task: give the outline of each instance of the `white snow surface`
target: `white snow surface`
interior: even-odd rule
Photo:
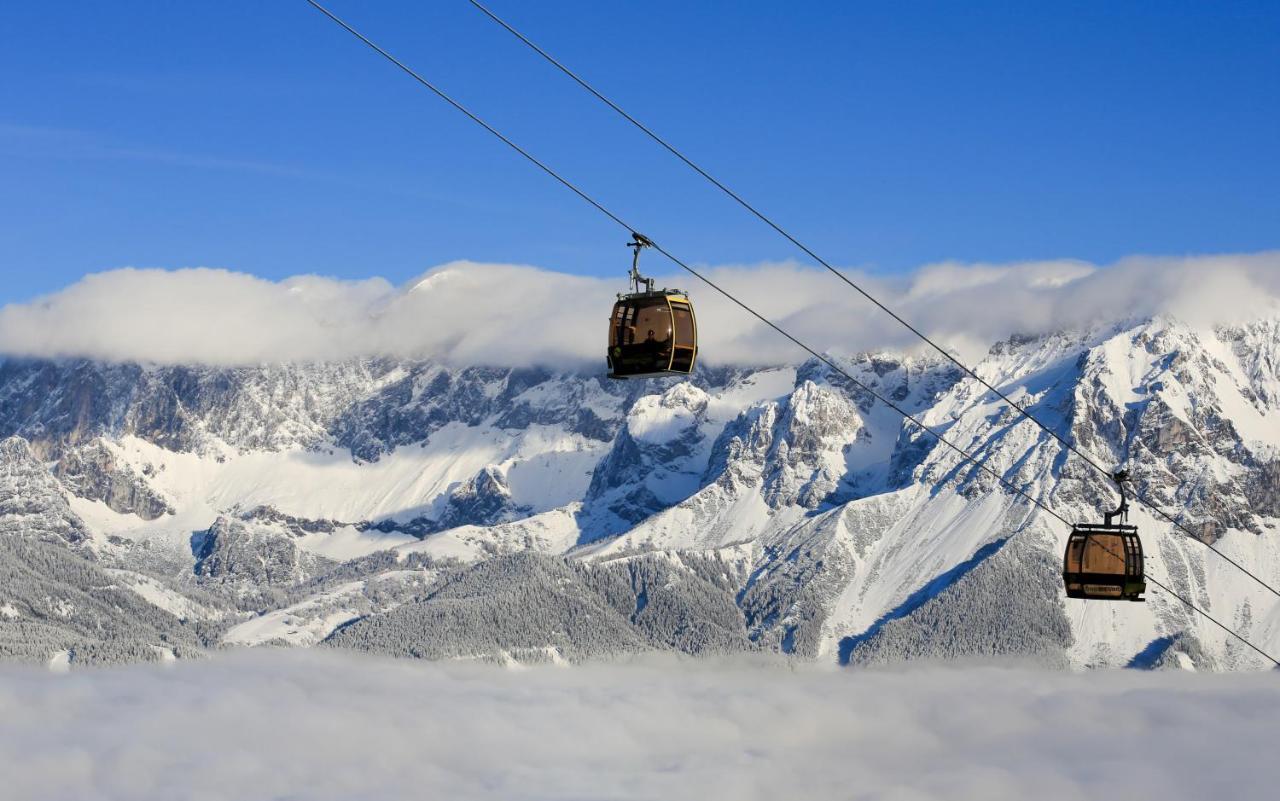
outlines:
[[[677,385],[661,395],[650,395],[639,399],[628,414],[627,423],[628,432],[638,442],[650,444],[664,443],[681,435],[698,422],[698,413],[707,405],[707,397],[705,392],[687,383]]]
[[[176,591],[165,586],[159,581],[151,577],[132,571],[109,568],[107,572],[149,603],[183,620],[205,617],[216,617],[221,615],[205,608]]]
[[[339,626],[359,616],[361,612],[354,606],[354,600],[366,584],[362,581],[348,583],[285,608],[266,613],[232,627],[223,637],[223,642],[232,645],[259,645],[271,642],[286,642],[291,645],[311,645],[325,638]]]
[[[61,650],[52,654],[47,664],[47,668],[51,673],[60,674],[66,674],[70,672],[71,656],[70,650]]]
[[[379,661],[315,650],[247,652],[206,661],[76,672],[64,676],[8,666],[0,671],[0,765],[5,797],[59,800],[94,798],[164,799],[392,798],[541,799],[1015,799],[1159,798],[1165,801],[1272,797],[1280,781],[1280,763],[1252,744],[1269,743],[1280,714],[1280,683],[1275,674],[1220,675],[1137,672],[1046,673],[1013,666],[923,667],[904,672],[801,669],[747,663],[663,662],[506,670],[492,666]]]
[[[372,463],[358,463],[344,450],[322,451],[298,449],[223,454],[217,460],[193,453],[174,453],[135,437],[124,437],[116,453],[137,470],[149,464],[160,468],[151,484],[167,496],[178,500],[179,509],[201,504],[210,523],[221,509],[267,506],[297,517],[355,522],[385,518],[408,519],[423,511],[450,489],[488,466],[512,467],[534,458],[542,470],[509,470],[508,477],[514,498],[537,504],[539,511],[557,507],[581,496],[590,480],[589,468],[605,445],[551,427],[534,425],[518,432],[452,422],[432,434],[425,446],[404,446]],[[154,525],[164,527],[165,517]]]
[[[342,526],[331,532],[310,532],[296,539],[296,544],[302,549],[336,561],[350,560],[417,541],[414,537],[399,532],[361,531],[352,526]]]

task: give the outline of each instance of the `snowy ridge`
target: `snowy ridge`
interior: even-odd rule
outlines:
[[[990,656],[1027,656],[1050,664],[1253,669],[1259,659],[1177,602],[1152,591],[1147,604],[1087,604],[1062,598],[1057,572],[1066,530],[816,360],[794,367],[702,371],[690,381],[610,382],[596,375],[381,360],[250,369],[160,368],[75,362],[9,361],[0,370],[0,541],[20,536],[116,576],[115,590],[167,617],[128,636],[151,648],[263,644],[338,645],[407,654],[543,661],[656,648],[763,650],[840,663]],[[977,367],[982,376],[1102,465],[1129,467],[1139,490],[1265,579],[1280,580],[1280,318],[1212,329],[1160,317],[1000,342]],[[946,361],[876,352],[840,359],[843,367],[1069,520],[1092,520],[1113,503],[1112,491],[1090,468]],[[1280,649],[1280,605],[1198,544],[1136,507],[1152,573],[1273,652]],[[24,658],[35,617],[30,593],[0,590],[0,650]],[[75,592],[39,605],[42,638],[77,662]],[[545,640],[481,622],[523,605],[551,617],[530,628]],[[453,643],[399,643],[397,636],[457,638]]]

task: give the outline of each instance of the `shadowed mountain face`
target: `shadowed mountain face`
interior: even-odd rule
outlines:
[[[223,644],[327,645],[430,658],[554,661],[655,649],[694,653],[757,650],[858,665],[927,658],[1020,657],[1051,664],[1247,669],[1257,660],[1173,599],[1152,592],[1148,604],[1087,604],[1062,598],[1058,570],[1065,529],[818,361],[773,368],[701,369],[692,381],[620,382],[539,368],[472,368],[382,360],[237,369],[9,360],[0,367],[0,565],[0,653],[21,659],[81,662],[180,656]],[[1128,466],[1138,491],[1259,574],[1280,583],[1280,319],[1210,331],[1156,318],[1144,322],[1000,342],[979,366],[981,375],[1103,466]],[[941,360],[882,353],[840,359],[848,371],[1067,519],[1093,520],[1115,501],[1108,483],[1043,432]],[[1280,650],[1280,610],[1273,597],[1140,508],[1134,511],[1146,542],[1149,572],[1271,649]]]

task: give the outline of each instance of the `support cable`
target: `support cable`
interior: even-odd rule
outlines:
[[[650,239],[655,250],[739,307],[844,377],[872,397],[880,401],[971,464],[990,475],[1000,484],[1066,525],[1072,525],[1069,521],[1023,489],[1015,485],[991,467],[922,422],[916,417],[851,374],[828,357],[820,353],[773,322],[700,273]],[[543,162],[522,148],[450,96],[344,21],[315,0],[306,2],[457,110],[462,113],[618,225],[635,235],[634,228]],[[1159,583],[1151,581],[1280,668],[1280,662],[1244,637],[1213,618],[1190,601]]]
[[[565,65],[477,0],[467,0],[470,4],[533,50],[563,73],[749,212],[782,236],[968,375],[1009,406],[1102,474],[1109,476],[1111,472],[1093,459],[986,380],[953,354],[825,260],[777,223],[686,156],[682,152],[626,111]],[[1184,534],[1212,551],[1279,598],[1280,590],[1265,581],[1242,564],[1213,545],[1199,538],[1193,531],[1135,488],[1134,499],[1167,521]]]

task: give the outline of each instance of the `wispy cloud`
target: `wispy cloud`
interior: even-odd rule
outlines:
[[[400,288],[380,279],[344,281],[307,275],[276,282],[241,273],[212,269],[125,269],[91,275],[50,296],[0,309],[0,352],[25,356],[73,356],[161,363],[255,364],[264,362],[342,360],[360,356],[433,357],[465,364],[587,365],[602,360],[604,321],[620,282],[564,274],[527,266],[457,262],[438,267]],[[1103,268],[1077,262],[1045,262],[1005,265],[932,265],[892,280],[857,274],[858,281],[926,331],[973,359],[1011,333],[1035,333],[1169,313],[1199,324],[1230,323],[1275,310],[1280,291],[1280,252],[1189,258],[1131,258]],[[829,274],[790,263],[707,268],[708,276],[815,347],[837,353],[918,347],[911,335]],[[757,364],[795,362],[805,354],[720,296],[683,276],[664,276],[660,282],[694,291],[702,336],[702,358],[711,363]]]
[[[322,652],[254,652],[164,669],[137,667],[56,675],[10,668],[0,672],[0,772],[8,798],[245,799],[457,798],[476,799],[961,799],[1130,797],[1166,799],[1269,798],[1280,783],[1280,765],[1266,755],[1280,711],[1280,693],[1272,676],[1092,672],[1085,675],[990,667],[930,668],[890,673],[679,663],[511,671],[473,666],[381,662]]]
[[[95,133],[73,129],[6,123],[0,123],[0,154],[25,158],[43,158],[85,160],[115,160],[145,162],[189,168],[239,171],[286,177],[322,177],[313,172],[296,166],[266,161],[180,152],[163,149],[122,145]]]

